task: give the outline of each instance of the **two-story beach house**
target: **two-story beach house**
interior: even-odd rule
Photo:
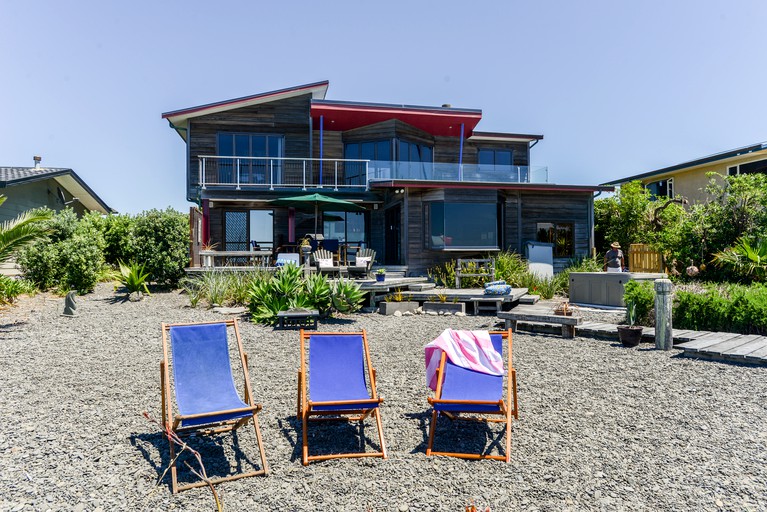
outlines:
[[[508,249],[524,253],[527,241],[552,242],[556,268],[575,256],[589,254],[593,245],[593,192],[613,189],[605,186],[561,185],[550,183],[547,168],[530,166],[530,150],[544,136],[515,133],[482,132],[476,129],[482,117],[481,110],[444,106],[434,107],[326,100],[328,81],[324,81],[173,111],[161,114],[186,143],[186,183],[188,199],[198,204],[200,210],[192,225],[197,240],[224,251],[243,251],[255,245],[278,252],[295,251],[297,242],[306,234],[338,242],[342,248],[370,247],[376,251],[378,265],[402,266],[409,275],[422,275],[434,264],[461,257],[473,257]],[[270,201],[314,193],[349,201],[362,207],[358,212],[334,211],[330,204],[322,207],[317,220],[312,209],[275,204]]]

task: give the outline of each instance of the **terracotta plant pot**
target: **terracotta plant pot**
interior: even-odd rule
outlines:
[[[619,339],[624,346],[629,347],[636,347],[641,341],[643,327],[639,326],[619,326],[617,327]]]

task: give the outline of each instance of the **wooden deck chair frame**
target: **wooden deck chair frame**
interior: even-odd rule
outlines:
[[[433,408],[426,454],[428,456],[435,455],[455,457],[469,459],[490,459],[510,462],[511,444],[511,428],[512,418],[518,419],[516,370],[512,367],[512,331],[509,329],[504,331],[491,331],[490,335],[501,335],[503,339],[507,341],[507,373],[504,397],[497,402],[462,400],[442,400],[441,396],[444,379],[446,359],[446,353],[443,351],[437,373],[437,385],[435,396],[428,398],[428,402],[433,406],[438,403],[476,405],[498,405],[500,411],[494,412],[472,413],[471,417],[459,417],[460,411],[438,411]],[[505,456],[499,455],[433,451],[433,445],[438,415],[442,413],[451,420],[467,420],[491,423],[504,423],[505,445]],[[493,418],[484,416],[502,416],[502,418]]]
[[[228,319],[224,321],[162,324],[163,359],[160,364],[161,382],[161,393],[162,423],[165,428],[174,432],[180,437],[191,434],[211,435],[233,431],[246,425],[252,419],[256,436],[262,468],[261,470],[238,474],[209,480],[211,485],[253,476],[268,475],[269,469],[265,454],[257,414],[262,409],[262,405],[253,402],[248,365],[248,357],[243,348],[237,321],[233,319]],[[169,354],[169,335],[171,327],[184,326],[209,325],[212,324],[226,324],[228,332],[229,327],[233,328],[244,376],[243,400],[250,406],[244,409],[235,409],[183,416],[179,414],[174,414],[171,397]],[[246,411],[253,414],[247,417],[198,426],[182,427],[181,422],[185,419],[192,419]],[[168,438],[171,464],[172,493],[176,493],[193,488],[207,486],[208,482],[198,482],[182,485],[177,484],[176,447],[172,441]]]
[[[306,466],[312,461],[319,461],[340,458],[371,457],[381,457],[386,460],[387,455],[380,412],[378,407],[351,409],[341,411],[325,410],[313,410],[317,406],[344,405],[351,401],[313,401],[309,399],[307,387],[306,341],[313,336],[334,335],[358,335],[362,337],[365,365],[367,369],[367,381],[370,387],[371,398],[367,400],[353,400],[352,403],[367,403],[380,405],[385,400],[378,396],[376,386],[376,371],[372,365],[365,331],[355,332],[306,332],[301,328],[300,335],[300,343],[301,359],[298,374],[297,417],[302,423],[302,463]],[[363,452],[309,456],[308,435],[308,425],[310,421],[363,421],[369,416],[375,418],[380,444],[381,451],[375,452]]]

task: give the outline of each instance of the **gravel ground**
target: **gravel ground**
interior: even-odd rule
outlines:
[[[766,369],[693,360],[641,346],[630,350],[613,343],[583,338],[566,340],[554,335],[514,335],[514,359],[519,379],[520,420],[514,424],[511,464],[424,456],[428,416],[422,346],[446,328],[488,328],[494,317],[386,317],[375,314],[362,314],[323,322],[323,330],[367,330],[381,395],[386,399],[382,411],[390,459],[347,459],[300,465],[300,427],[294,420],[299,341],[296,331],[278,331],[242,322],[242,335],[249,354],[254,395],[265,406],[260,418],[271,475],[224,483],[218,488],[226,510],[459,510],[471,502],[498,510],[767,510],[767,406]],[[23,300],[18,307],[0,311],[0,412],[0,510],[213,510],[211,492],[199,488],[171,496],[167,477],[158,488],[154,484],[168,462],[167,447],[156,426],[143,419],[142,410],[160,418],[159,363],[161,356],[160,323],[219,319],[218,313],[189,307],[183,294],[157,293],[140,302],[121,302],[107,285],[100,285],[94,293],[78,299],[78,318],[62,318],[63,299],[45,294]],[[232,450],[232,435],[219,436],[215,441],[198,442],[210,475],[248,469],[258,458],[251,429],[237,436],[237,450]],[[498,438],[498,426],[471,425],[459,431],[446,420],[440,420],[437,440],[443,448],[489,446]],[[358,430],[340,424],[313,429],[313,449],[354,447]],[[369,447],[378,444],[375,429],[371,422],[364,432]]]

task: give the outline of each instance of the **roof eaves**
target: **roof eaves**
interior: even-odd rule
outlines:
[[[310,91],[315,89],[318,94],[324,97],[330,82],[326,80],[318,82],[291,87],[222,101],[177,110],[163,113],[162,118],[167,119],[183,117],[185,118],[203,115],[204,111],[219,109],[225,107],[236,108],[241,105],[249,102],[276,96],[280,96],[303,91]]]
[[[618,185],[655,176],[666,174],[674,171],[696,167],[702,165],[707,164],[750,153],[767,149],[767,142],[763,142],[714,154],[701,158],[689,161],[663,168],[604,183],[602,185]]]

